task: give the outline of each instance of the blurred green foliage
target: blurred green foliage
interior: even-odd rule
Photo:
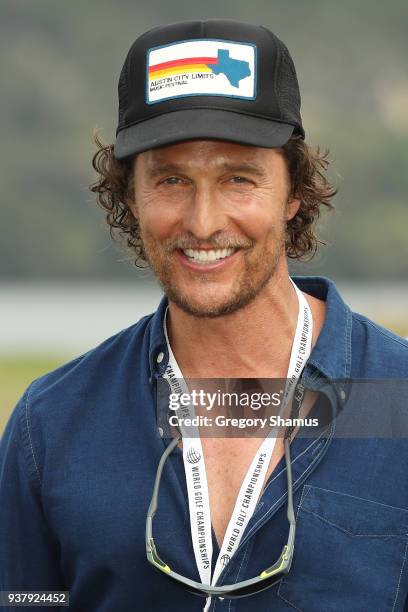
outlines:
[[[51,278],[129,278],[133,272],[125,255],[112,245],[101,214],[86,187],[93,179],[91,165],[93,128],[100,126],[104,140],[113,140],[116,126],[116,84],[126,52],[135,38],[146,29],[172,21],[223,16],[266,25],[285,41],[294,57],[302,93],[304,126],[310,144],[329,146],[334,160],[329,174],[341,190],[336,198],[337,212],[324,217],[321,231],[331,247],[323,250],[314,263],[305,265],[304,271],[342,278],[406,280],[407,276],[408,244],[406,237],[408,225],[408,101],[407,38],[408,6],[405,0],[391,0],[386,6],[377,0],[344,1],[324,0],[257,0],[250,4],[241,0],[208,1],[204,6],[181,0],[153,0],[143,4],[128,0],[54,3],[50,0],[3,0],[0,23],[0,48],[2,53],[1,174],[2,193],[0,224],[3,230],[0,248],[0,279]]]

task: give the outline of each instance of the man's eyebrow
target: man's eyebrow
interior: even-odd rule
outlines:
[[[261,178],[265,176],[265,172],[259,166],[252,164],[248,162],[245,162],[236,164],[232,163],[224,163],[221,167],[224,171],[234,173],[249,173],[256,176],[261,177]]]
[[[169,163],[164,163],[156,162],[148,168],[146,173],[149,178],[155,178],[158,176],[168,173],[178,173],[182,172],[182,168],[176,164],[168,162]]]
[[[229,172],[238,174],[241,173],[248,173],[261,178],[265,177],[265,172],[258,166],[248,162],[240,163],[231,163],[227,162],[220,165],[219,169],[225,172]],[[155,178],[158,176],[168,173],[181,173],[185,172],[185,169],[177,164],[169,162],[164,162],[162,163],[158,162],[151,165],[147,170],[147,174],[149,178]]]

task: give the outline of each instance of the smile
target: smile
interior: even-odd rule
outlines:
[[[232,248],[223,248],[225,249],[211,250],[207,250],[201,249],[197,250],[191,249],[182,249],[182,251],[186,257],[193,262],[201,264],[213,263],[213,262],[225,259],[225,258],[229,257],[234,253],[236,249]]]

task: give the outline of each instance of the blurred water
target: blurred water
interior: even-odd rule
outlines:
[[[154,311],[159,303],[162,293],[157,285],[151,281],[145,284],[138,282],[131,284],[82,284],[0,283],[0,354],[8,355],[50,353],[60,355],[76,355],[91,348],[111,335],[136,322],[143,316]],[[339,284],[337,284],[346,302],[355,310],[362,313],[379,322],[402,333],[408,334],[408,287],[403,285],[377,284]]]

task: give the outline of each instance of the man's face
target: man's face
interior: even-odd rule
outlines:
[[[286,164],[282,151],[213,140],[195,140],[147,151],[136,156],[134,167],[135,200],[130,205],[133,213],[139,220],[141,235],[148,260],[169,299],[185,311],[199,317],[215,317],[235,312],[255,299],[285,261],[285,228],[287,220],[294,216],[299,206],[299,200],[288,201],[290,187]]]

